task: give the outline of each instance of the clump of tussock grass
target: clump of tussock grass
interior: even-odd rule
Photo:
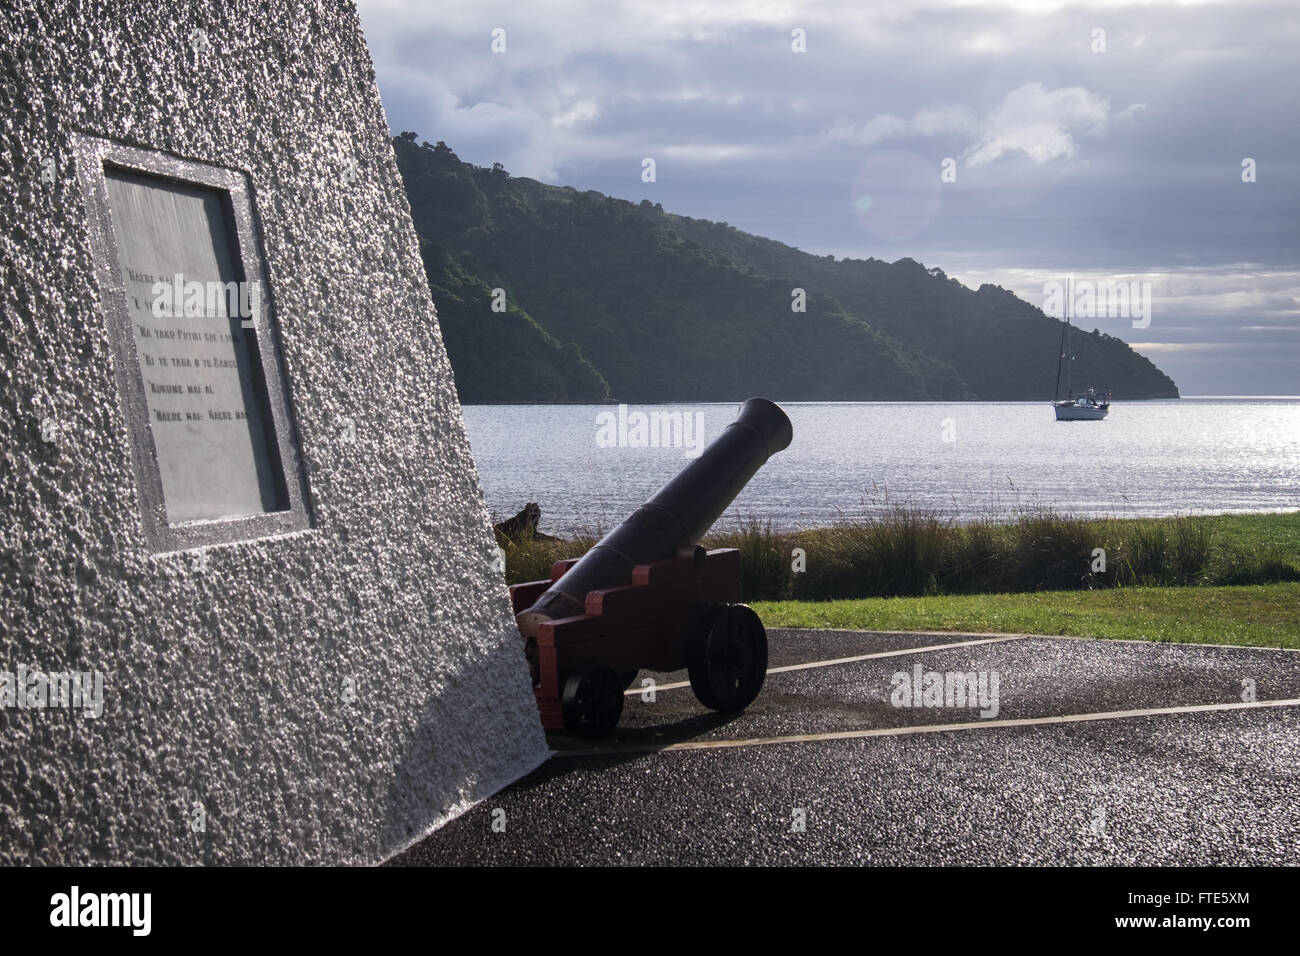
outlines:
[[[702,543],[707,549],[734,548],[741,552],[741,564],[742,594],[745,600],[781,600],[790,597],[792,576],[790,549],[786,548],[783,536],[774,531],[772,523],[751,518],[743,522],[738,528],[710,534]]]
[[[1012,538],[1003,560],[1009,565],[1003,575],[1014,590],[1021,591],[1076,589],[1095,587],[1098,583],[1092,571],[1092,552],[1096,546],[1096,535],[1089,523],[1044,507],[1020,511],[1010,528]]]
[[[549,579],[552,565],[557,561],[580,557],[598,541],[601,535],[598,531],[584,530],[570,538],[564,539],[526,533],[511,537],[496,531],[497,544],[505,553],[505,578],[508,585],[532,581]]]

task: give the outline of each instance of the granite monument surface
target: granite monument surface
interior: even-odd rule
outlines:
[[[535,767],[547,756],[523,656],[356,9],[341,0],[207,0],[75,5],[6,0],[0,14],[0,632],[0,863],[368,863],[380,861]]]

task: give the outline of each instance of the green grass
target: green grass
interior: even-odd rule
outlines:
[[[768,627],[999,632],[1238,645],[1300,649],[1300,583],[1277,583],[1242,587],[1129,587],[1101,590],[843,600],[823,602],[757,602],[753,604]]]
[[[1218,515],[1213,517],[1221,543],[1245,550],[1275,551],[1300,559],[1300,511],[1283,514]]]

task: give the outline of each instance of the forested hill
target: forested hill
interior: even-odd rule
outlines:
[[[1001,288],[985,285],[976,292],[907,258],[894,263],[820,257],[717,223],[671,215],[650,202],[633,203],[570,187],[556,187],[463,163],[445,144],[417,144],[414,132],[393,139],[461,402],[728,401],[760,394],[779,400],[1047,400],[1052,396],[1061,323]],[[1149,361],[1112,336],[1076,331],[1074,381],[1112,388],[1118,400],[1178,396],[1175,384]],[[805,289],[805,312],[792,312],[792,289]],[[493,289],[505,289],[505,311],[493,311]]]

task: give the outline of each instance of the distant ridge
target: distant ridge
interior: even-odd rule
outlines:
[[[718,223],[665,213],[658,204],[621,201],[596,192],[554,186],[463,163],[445,143],[418,143],[409,131],[393,141],[421,244],[422,255],[462,403],[726,401],[762,394],[777,400],[1050,400],[1062,324],[1000,287],[985,285],[976,291],[914,261],[844,260],[818,256]],[[1173,380],[1115,336],[1080,330],[1073,335],[1075,381],[1113,389],[1116,400],[1179,397]],[[806,312],[790,310],[794,288],[806,289]],[[506,312],[492,312],[493,289],[505,289]]]

